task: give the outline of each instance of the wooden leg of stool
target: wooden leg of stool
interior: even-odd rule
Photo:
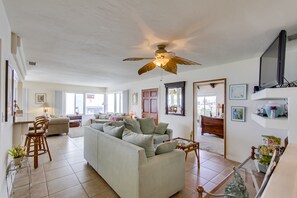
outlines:
[[[35,169],[38,168],[38,153],[39,139],[40,138],[36,137],[34,139],[34,167]]]
[[[44,137],[42,137],[41,140],[41,145],[40,149],[44,151],[46,151],[45,140],[44,142]]]
[[[46,137],[43,137],[45,142],[47,151],[50,159],[51,162],[52,160],[50,152],[47,141]]]
[[[27,140],[28,142],[28,137],[26,136],[24,145],[25,149],[28,145]]]
[[[30,147],[31,137],[26,137],[26,143],[27,149],[26,147],[27,151],[27,156],[29,156]]]

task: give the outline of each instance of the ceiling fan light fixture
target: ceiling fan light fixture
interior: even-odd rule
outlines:
[[[161,58],[159,59],[155,59],[157,60],[153,61],[155,65],[159,66],[160,67],[165,66],[168,62],[170,59],[165,58]]]
[[[127,58],[122,61],[137,61],[149,59],[153,59],[155,60],[146,64],[138,70],[138,74],[140,75],[144,73],[152,70],[156,68],[157,66],[163,69],[168,72],[175,74],[177,74],[177,64],[186,65],[200,65],[202,64],[177,56],[176,56],[174,52],[167,52],[165,48],[167,46],[163,44],[164,45],[158,45],[158,49],[155,52],[155,57],[147,58],[134,58],[136,57],[131,58]]]

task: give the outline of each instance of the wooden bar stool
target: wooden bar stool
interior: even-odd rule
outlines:
[[[27,150],[27,157],[34,157],[34,167],[35,169],[38,168],[38,156],[44,154],[48,153],[51,162],[52,160],[48,145],[46,138],[46,132],[48,127],[48,123],[49,121],[45,118],[43,119],[38,119],[38,120],[34,122],[34,130],[29,131],[26,135],[25,146]]]
[[[46,117],[42,115],[43,116],[39,116],[35,117],[35,121],[37,121],[47,119]],[[29,131],[33,131],[34,129],[34,124],[33,126],[29,126]]]

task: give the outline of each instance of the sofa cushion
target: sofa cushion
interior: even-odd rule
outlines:
[[[159,144],[164,142],[162,141],[169,140],[169,136],[166,134],[160,135],[162,134],[153,134],[153,138],[154,144]]]
[[[170,141],[172,142],[167,142],[159,144],[156,148],[155,154],[157,155],[165,153],[172,152],[175,148],[176,150],[177,142],[178,141]]]
[[[165,134],[166,131],[168,126],[168,123],[166,123],[160,122],[155,128],[154,133],[159,134]]]
[[[120,126],[118,127],[109,125],[109,123],[107,123],[103,125],[103,129],[104,133],[106,133],[110,135],[118,138],[121,139],[122,137],[123,132],[125,127],[124,126]]]
[[[101,123],[94,123],[89,126],[95,129],[99,130],[103,132],[103,124]]]
[[[139,122],[137,120],[133,119],[124,119],[124,123],[126,128],[136,133],[138,133],[142,134],[142,133]]]
[[[124,126],[124,122],[122,121],[115,121],[108,123],[108,125],[113,126],[119,127]]]
[[[109,119],[109,115],[104,114],[100,114],[102,115],[99,115],[98,119]]]
[[[154,119],[152,118],[142,118],[138,119],[138,120],[140,124],[140,127],[143,134],[150,134],[154,133],[155,128]]]
[[[155,155],[153,143],[153,137],[152,135],[148,135],[140,134],[133,132],[130,130],[129,129],[125,129],[123,133],[122,140],[123,138],[123,140],[138,146],[144,148],[147,158],[151,157]]]

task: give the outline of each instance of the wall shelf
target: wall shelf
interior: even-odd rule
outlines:
[[[273,119],[271,119],[267,117],[263,117],[256,114],[252,114],[251,117],[253,121],[254,121],[261,126],[265,128],[275,129],[288,130],[288,118],[284,117],[277,118]]]
[[[268,88],[255,93],[251,95],[251,99],[254,100],[277,100],[287,98],[296,94],[297,88],[295,87],[290,87],[288,88]]]

